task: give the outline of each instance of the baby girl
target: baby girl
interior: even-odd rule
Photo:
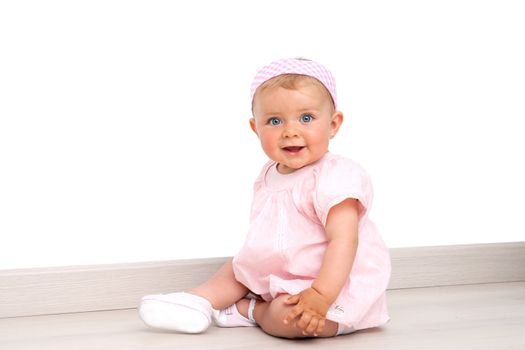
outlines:
[[[389,320],[385,295],[390,276],[390,259],[388,250],[368,216],[372,202],[372,185],[366,172],[353,160],[328,152],[329,142],[337,133],[343,121],[343,113],[337,110],[337,100],[334,77],[324,66],[307,59],[281,59],[264,67],[257,73],[251,88],[253,116],[250,120],[250,127],[260,140],[262,148],[270,160],[264,166],[255,182],[249,230],[244,246],[210,280],[188,292],[144,296],[138,311],[144,322],[151,327],[187,333],[204,332],[214,320],[218,327],[258,326],[266,333],[283,338],[326,337],[352,333],[356,330],[380,326]]]

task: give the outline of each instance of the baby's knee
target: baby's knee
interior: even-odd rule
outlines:
[[[265,313],[264,318],[259,324],[263,331],[269,334],[277,337],[293,339],[308,337],[308,335],[303,334],[303,330],[295,326],[295,320],[285,325],[284,320],[293,307],[293,305],[286,304],[286,301],[291,295],[281,295],[272,301],[268,306]],[[338,330],[338,324],[332,321],[326,320],[325,326],[319,337],[332,337],[336,335]]]
[[[263,331],[271,335],[278,337],[291,339],[296,338],[303,337],[302,333],[292,324],[285,324],[284,321],[288,313],[293,307],[284,302],[291,296],[289,295],[280,295],[272,301],[269,304],[264,315],[264,319],[259,324]]]
[[[278,319],[282,321],[285,319],[288,313],[293,307],[293,306],[286,304],[286,300],[291,296],[287,294],[281,294],[271,301],[268,310],[269,315],[276,320]]]

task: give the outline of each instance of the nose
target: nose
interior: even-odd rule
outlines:
[[[300,133],[299,132],[298,128],[293,125],[289,124],[284,128],[282,136],[285,138],[289,138],[298,137]]]

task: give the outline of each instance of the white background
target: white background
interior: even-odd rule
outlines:
[[[266,159],[247,123],[250,116],[249,85],[258,68],[280,57],[307,57],[321,62],[330,68],[337,78],[340,107],[347,119],[330,149],[355,159],[369,171],[375,186],[375,201],[371,214],[389,247],[420,246],[515,241],[525,240],[524,208],[525,92],[525,4],[521,1],[259,1],[2,1],[0,14],[0,268],[15,268],[162,260],[234,255],[247,230],[252,183]]]

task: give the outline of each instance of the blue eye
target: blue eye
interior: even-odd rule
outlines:
[[[273,125],[271,126],[276,126],[281,124],[282,123],[280,119],[275,117],[268,119],[268,124]]]
[[[303,123],[306,124],[312,122],[314,118],[312,118],[314,117],[308,114],[304,114],[306,115],[302,115],[300,119],[302,124]]]

